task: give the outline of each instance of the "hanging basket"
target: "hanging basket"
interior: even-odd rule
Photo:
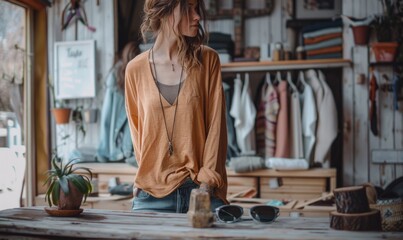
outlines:
[[[371,45],[373,51],[375,55],[375,58],[377,62],[393,62],[395,58],[396,54],[397,46],[398,48],[398,43],[396,42],[376,42]]]
[[[70,118],[70,114],[71,110],[70,108],[56,108],[51,110],[54,116],[56,124],[65,124],[69,123]]]
[[[369,26],[367,25],[362,25],[360,26],[351,26],[353,33],[355,45],[366,45],[368,44],[369,34]]]

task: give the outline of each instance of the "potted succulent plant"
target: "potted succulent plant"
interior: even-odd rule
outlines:
[[[49,185],[45,195],[45,201],[47,201],[50,207],[57,206],[57,210],[61,211],[66,210],[75,210],[79,212],[82,202],[85,202],[92,189],[91,181],[92,177],[92,173],[90,169],[85,167],[76,167],[74,163],[75,159],[70,160],[67,164],[63,165],[60,157],[55,154],[51,162],[52,164],[52,169],[48,171],[48,177],[45,183]],[[76,170],[85,170],[90,176],[78,174]]]
[[[54,86],[50,83],[48,83],[48,86],[51,92],[52,103],[53,105],[52,112],[55,119],[56,124],[65,124],[69,123],[70,119],[71,112],[71,108],[67,107],[64,100],[63,99],[59,99],[57,100],[56,98]]]

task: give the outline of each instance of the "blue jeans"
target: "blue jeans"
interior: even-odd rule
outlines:
[[[199,186],[190,179],[189,179],[170,194],[165,197],[161,198],[157,198],[142,190],[138,188],[138,192],[133,200],[132,209],[133,211],[152,212],[180,213],[186,213],[189,208],[189,203],[191,191],[193,189],[199,188]],[[218,207],[225,204],[222,200],[212,196],[210,197],[211,205],[211,210],[214,211]]]

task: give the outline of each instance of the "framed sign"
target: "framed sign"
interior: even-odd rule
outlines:
[[[331,18],[341,14],[341,0],[294,0],[294,6],[295,12],[294,14],[296,19],[318,19]]]
[[[64,99],[87,98],[95,97],[96,92],[95,83],[96,82],[95,75],[95,40],[85,40],[87,41],[56,42],[54,46],[54,83],[55,99]]]

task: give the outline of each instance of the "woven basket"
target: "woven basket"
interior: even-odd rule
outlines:
[[[401,198],[395,198],[393,199],[379,199],[377,200],[377,204],[371,204],[371,208],[374,208],[379,210],[381,215],[382,226],[382,230],[385,231],[403,231],[403,199]]]

